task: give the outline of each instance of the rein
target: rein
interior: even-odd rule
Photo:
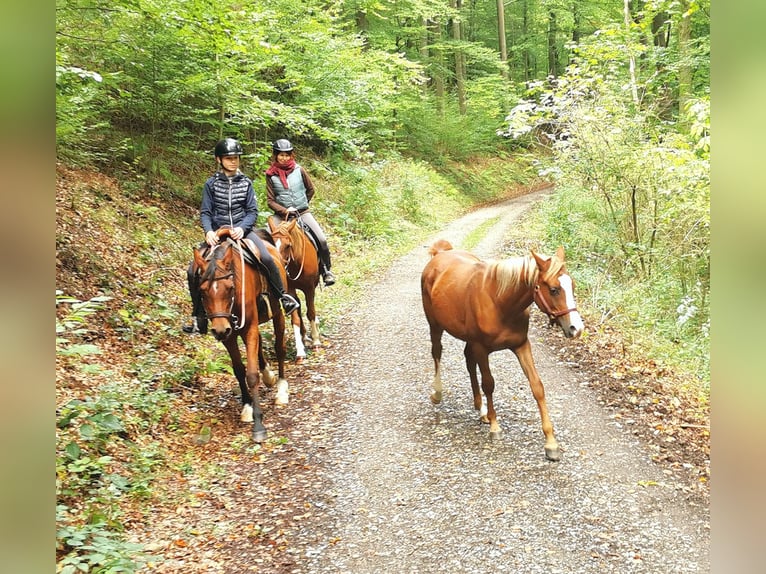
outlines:
[[[300,262],[300,267],[297,273],[294,277],[289,275],[287,268],[285,265],[285,272],[289,280],[295,281],[301,276],[304,268],[305,257],[306,249],[304,243],[304,247],[302,251],[302,256]],[[292,240],[291,236],[291,245],[290,252],[291,254],[287,262],[288,264],[296,261],[292,255],[294,249]],[[298,232],[301,234],[300,241],[305,241],[303,236],[304,232],[301,227],[298,227]],[[296,219],[298,221],[298,225],[302,227],[302,220],[299,214]]]
[[[240,324],[240,317],[234,314],[233,311],[235,300],[235,295],[232,295],[229,312],[227,313],[220,313],[206,314],[208,319],[217,318],[225,318],[229,320],[233,320],[235,324],[234,326],[235,330],[239,330],[244,327],[246,314],[245,297],[246,282],[244,278],[245,270],[244,251],[241,246],[240,240],[234,241],[229,239],[230,245],[234,245],[240,253],[241,265],[241,304],[240,311],[242,315]],[[227,274],[216,277],[214,276],[211,282],[222,280],[230,277],[234,277],[236,273],[232,270]],[[206,259],[210,260],[215,250],[219,246],[215,246],[208,255]]]

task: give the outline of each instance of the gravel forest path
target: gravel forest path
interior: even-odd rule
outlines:
[[[496,382],[495,403],[503,435],[494,441],[474,410],[460,342],[445,334],[443,360],[444,399],[437,407],[428,399],[433,371],[428,332],[420,301],[419,277],[428,257],[426,243],[402,257],[347,314],[340,329],[328,337],[321,364],[290,367],[294,397],[287,409],[266,408],[266,423],[272,433],[290,439],[256,464],[247,457],[228,461],[228,477],[221,482],[219,505],[231,526],[205,554],[207,563],[197,556],[194,566],[207,572],[332,573],[367,574],[502,572],[522,574],[619,573],[700,573],[709,571],[709,511],[706,503],[691,494],[682,478],[652,461],[650,452],[624,421],[611,415],[588,386],[589,371],[559,356],[543,339],[551,336],[541,321],[533,321],[530,338],[563,457],[557,464],[545,460],[539,413],[517,359],[508,351],[490,355]],[[490,259],[510,227],[547,192],[542,191],[468,213],[431,238],[447,238],[457,247],[478,225],[492,223],[473,252]],[[176,562],[179,571],[196,571],[187,560]]]

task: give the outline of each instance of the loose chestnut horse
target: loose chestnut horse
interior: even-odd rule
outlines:
[[[545,440],[545,453],[549,460],[557,461],[562,457],[548,412],[543,384],[535,367],[528,336],[530,306],[534,300],[541,310],[558,323],[567,337],[578,337],[585,327],[575,306],[573,279],[566,272],[563,247],[559,248],[553,257],[540,256],[533,251],[530,256],[513,258],[498,262],[485,262],[467,251],[455,250],[446,240],[438,240],[428,251],[432,257],[425,267],[421,277],[422,303],[429,326],[435,372],[431,401],[437,405],[442,400],[442,385],[440,374],[442,347],[441,339],[444,331],[466,343],[464,353],[472,387],[475,410],[480,410],[482,422],[489,422],[491,437],[499,436],[500,430],[493,403],[494,380],[489,367],[489,353],[508,348],[517,356],[539,408]],[[477,364],[481,373],[481,388],[486,398],[486,411],[483,404],[476,373]]]
[[[275,348],[278,364],[277,392],[275,402],[278,406],[288,403],[288,384],[284,376],[284,365],[286,353],[285,332],[285,320],[278,300],[269,291],[266,279],[256,268],[245,262],[242,244],[229,239],[230,229],[222,228],[217,232],[220,239],[225,241],[211,249],[205,258],[199,248],[194,248],[194,263],[200,271],[200,288],[203,306],[209,321],[209,330],[226,348],[231,359],[234,373],[240,385],[243,407],[240,420],[253,423],[252,435],[255,442],[263,442],[266,436],[259,396],[259,381],[262,374],[266,386],[274,386],[275,380],[264,357],[259,323],[266,321],[268,317],[259,316],[257,301],[261,293],[268,292],[275,338]],[[239,337],[244,342],[246,351],[246,367],[243,362],[238,342]],[[267,247],[276,261],[281,261],[274,246],[267,243]]]
[[[311,343],[314,348],[321,347],[320,333],[316,316],[315,295],[320,276],[317,249],[307,235],[304,229],[298,223],[299,219],[291,219],[280,222],[272,216],[267,221],[272,237],[286,268],[288,292],[297,299],[297,290],[303,291],[306,302],[306,314],[309,321]],[[306,338],[307,333],[300,308],[292,317],[292,322],[295,335],[296,349],[296,362],[300,363],[306,357],[305,344],[309,344]]]

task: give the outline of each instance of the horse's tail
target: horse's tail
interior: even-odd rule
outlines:
[[[453,249],[451,243],[443,239],[439,239],[435,241],[429,249],[428,252],[431,257],[435,256],[438,252],[447,251]]]

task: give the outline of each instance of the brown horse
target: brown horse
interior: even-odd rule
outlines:
[[[309,337],[314,348],[321,347],[320,334],[316,315],[315,300],[315,294],[319,281],[319,262],[316,248],[296,218],[280,222],[272,216],[267,220],[272,237],[282,259],[285,263],[288,292],[297,299],[297,290],[301,290],[304,294],[306,302],[306,313],[310,327]],[[295,335],[296,349],[296,362],[300,363],[306,356],[304,344],[308,344],[306,329],[300,309],[292,315],[292,322]]]
[[[464,353],[472,388],[475,409],[481,411],[481,421],[490,423],[490,436],[497,437],[501,433],[493,403],[494,380],[489,367],[489,354],[500,349],[510,349],[517,357],[538,405],[545,437],[545,451],[547,459],[559,461],[561,454],[548,413],[543,384],[536,370],[528,337],[529,315],[532,302],[559,324],[567,337],[578,337],[585,328],[574,301],[574,282],[566,272],[563,247],[559,248],[553,257],[542,256],[532,251],[531,256],[514,258],[498,262],[485,262],[467,251],[455,250],[446,240],[439,240],[428,250],[432,257],[425,267],[421,277],[422,303],[429,326],[435,372],[431,401],[437,405],[442,400],[442,385],[440,374],[442,347],[441,339],[444,331],[466,343]],[[476,372],[477,364],[481,373],[481,390],[486,398],[486,409],[483,404]]]
[[[266,439],[266,430],[262,422],[263,416],[259,400],[259,382],[261,375],[267,387],[277,385],[276,404],[281,405],[288,403],[288,384],[284,376],[284,365],[286,353],[285,332],[285,321],[278,299],[269,292],[266,278],[254,267],[246,262],[242,244],[229,239],[209,250],[205,258],[199,248],[194,249],[194,263],[200,271],[200,289],[203,306],[209,321],[209,328],[215,338],[222,342],[230,356],[234,373],[240,385],[243,408],[240,419],[244,422],[253,422],[252,439],[259,443]],[[258,300],[260,294],[267,292],[271,306],[278,370],[278,381],[272,374],[264,356],[259,324],[269,319],[263,308],[259,315]],[[242,338],[246,351],[246,367],[243,362],[237,338]],[[221,240],[229,237],[230,229],[222,228],[217,233]],[[266,244],[273,258],[279,262],[279,256],[274,246]],[[258,253],[254,247],[251,252]]]

